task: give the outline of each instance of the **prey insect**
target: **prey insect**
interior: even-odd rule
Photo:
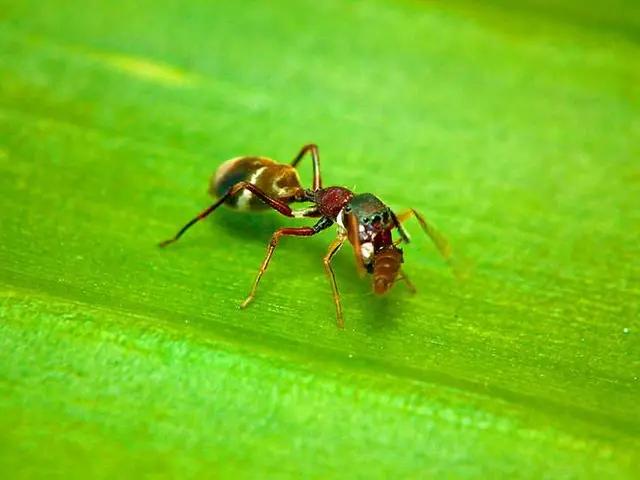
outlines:
[[[397,215],[377,197],[369,193],[357,194],[346,188],[338,186],[323,188],[320,170],[320,160],[317,145],[311,144],[304,146],[290,164],[282,164],[265,157],[240,157],[229,160],[221,165],[211,179],[209,191],[217,200],[184,225],[173,237],[160,243],[161,248],[174,243],[192,226],[212,213],[223,204],[238,210],[257,210],[271,208],[285,216],[295,218],[318,218],[313,226],[279,228],[274,232],[268,245],[267,251],[248,296],[240,305],[243,309],[254,299],[259,284],[268,267],[280,239],[284,236],[310,237],[336,224],[337,236],[330,245],[323,259],[323,264],[331,285],[336,312],[336,323],[341,328],[345,325],[338,287],[331,264],[333,258],[347,240],[354,250],[358,271],[362,274],[371,274],[373,278],[373,291],[379,295],[385,294],[399,278],[404,280],[410,290],[415,292],[415,288],[402,269],[404,259],[402,249],[397,245],[409,242],[409,237],[402,223],[412,216],[416,217],[422,228],[446,259],[450,256],[450,245],[418,212],[412,209]],[[303,188],[296,168],[306,154],[311,154],[313,169],[312,187],[308,189]],[[291,204],[302,202],[310,204],[304,208],[292,209]],[[400,238],[394,241],[391,234],[396,229]]]

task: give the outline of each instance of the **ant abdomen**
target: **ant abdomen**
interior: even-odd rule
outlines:
[[[403,262],[403,251],[392,244],[387,247],[375,253],[373,264],[373,282],[374,292],[379,295],[383,295],[392,287],[400,273],[401,266]]]
[[[226,194],[233,186],[241,182],[248,182],[258,187],[269,196],[287,203],[292,201],[303,191],[298,173],[292,165],[280,164],[266,157],[237,157],[223,163],[211,178],[208,192],[215,198],[219,198]],[[260,210],[270,208],[263,201],[258,198],[249,190],[245,189],[239,194],[230,196],[224,203],[229,206],[241,210]]]

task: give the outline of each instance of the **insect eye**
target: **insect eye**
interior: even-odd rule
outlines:
[[[368,224],[370,220],[368,217],[364,217],[363,216],[362,221],[364,224]]]
[[[351,206],[347,205],[344,209],[345,213],[350,213],[352,210]]]

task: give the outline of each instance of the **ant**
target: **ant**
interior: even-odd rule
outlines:
[[[373,291],[379,295],[385,294],[398,279],[403,279],[411,291],[416,292],[415,288],[401,268],[404,261],[403,252],[398,246],[402,242],[408,243],[410,239],[402,223],[414,215],[425,233],[429,236],[445,259],[451,256],[450,244],[413,208],[397,215],[377,197],[369,193],[356,194],[350,190],[341,186],[322,187],[318,147],[313,143],[304,146],[290,164],[281,164],[265,157],[246,156],[231,159],[223,163],[211,178],[209,193],[218,199],[182,227],[175,236],[160,243],[161,248],[177,241],[191,226],[209,215],[223,204],[239,210],[258,210],[270,208],[285,216],[295,218],[320,218],[313,226],[279,228],[273,233],[264,258],[249,294],[240,306],[244,308],[254,299],[258,285],[282,236],[310,237],[326,229],[335,223],[338,227],[337,237],[330,245],[323,261],[332,289],[338,327],[344,328],[342,307],[335,277],[331,264],[332,259],[347,240],[353,246],[358,270],[361,275],[373,274]],[[302,187],[296,166],[308,152],[312,157],[313,171],[312,189],[306,189]],[[311,206],[294,210],[288,205],[300,202],[310,202]],[[395,228],[401,238],[394,241],[391,234]]]

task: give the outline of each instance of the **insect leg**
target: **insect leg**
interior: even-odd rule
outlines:
[[[336,323],[339,328],[344,328],[344,321],[341,303],[334,272],[331,266],[331,261],[334,255],[339,251],[346,239],[345,234],[340,234],[330,245],[326,255],[323,260],[325,270],[329,278],[331,284],[333,297],[336,310]]]
[[[426,220],[422,215],[414,209],[409,209],[395,216],[396,225],[402,237],[406,236],[406,231],[404,235],[403,234],[404,228],[400,225],[412,216],[415,216],[424,232],[428,235],[442,256],[448,261],[452,255],[452,250],[450,244],[442,234],[430,224]]]
[[[323,217],[312,227],[280,228],[273,234],[268,246],[267,251],[249,294],[245,300],[241,303],[240,307],[245,309],[255,296],[258,285],[263,275],[266,271],[272,256],[278,244],[280,237],[285,236],[299,236],[306,237],[314,235],[318,233],[322,230],[329,227],[332,223],[330,220]]]
[[[361,244],[360,239],[359,227],[356,216],[352,214],[347,214],[347,219],[348,231],[351,235],[350,240],[352,244],[354,252],[356,263],[356,269],[361,279],[366,275],[366,271],[362,254]]]
[[[402,213],[400,219],[393,211],[389,210],[394,224],[398,230],[401,238],[405,243],[410,243],[410,238],[402,223],[412,215],[411,211]],[[407,212],[409,212],[409,215],[407,216]]]
[[[417,292],[417,290],[413,283],[410,280],[406,274],[402,269],[400,272],[400,278],[405,281],[407,287],[412,294],[418,293]]]
[[[287,204],[268,195],[255,185],[247,182],[239,182],[232,187],[221,197],[191,220],[180,229],[174,237],[159,243],[159,247],[165,247],[170,244],[175,242],[192,226],[199,221],[204,219],[214,211],[229,198],[245,189],[249,190],[259,198],[266,204],[283,215],[293,217],[292,209]]]
[[[312,190],[314,191],[322,188],[322,183],[320,171],[319,158],[319,153],[317,145],[313,144],[308,144],[303,147],[294,159],[291,164],[295,168],[297,165],[307,152],[311,152],[312,159],[313,163],[313,177]]]

